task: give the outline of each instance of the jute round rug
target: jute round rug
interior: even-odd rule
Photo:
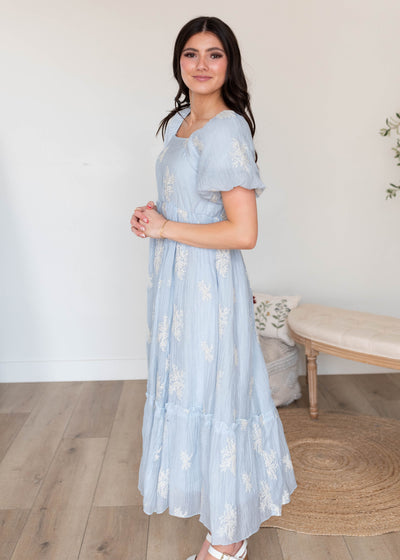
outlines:
[[[400,421],[369,416],[320,411],[319,420],[310,420],[307,409],[278,409],[282,422],[291,455],[297,483],[297,487],[291,496],[291,502],[282,507],[282,516],[273,516],[263,523],[262,527],[277,527],[307,534],[365,536],[377,535],[400,530]]]

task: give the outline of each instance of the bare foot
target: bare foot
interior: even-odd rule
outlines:
[[[210,556],[207,553],[210,543],[209,542],[207,539],[205,539],[199,553],[197,554],[196,559],[197,560],[205,560],[207,556]]]

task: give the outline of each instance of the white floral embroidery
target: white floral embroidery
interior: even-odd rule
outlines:
[[[227,277],[230,261],[230,257],[229,250],[225,250],[217,249],[216,252],[216,267],[217,271],[221,277],[225,278]]]
[[[248,392],[249,398],[251,398],[253,390],[254,382],[254,377],[253,375],[250,379],[249,386],[249,394]]]
[[[214,357],[213,352],[213,345],[206,345],[208,344],[204,341],[201,342],[201,347],[204,353],[204,354],[206,361],[210,362],[213,361]]]
[[[262,454],[262,434],[260,425],[256,423],[254,423],[252,427],[253,446],[256,451],[260,454]]]
[[[178,244],[176,248],[175,272],[179,279],[183,279],[186,271],[188,254],[188,248],[181,244]]]
[[[286,472],[287,471],[293,471],[293,466],[289,453],[286,453],[282,459],[282,463],[284,464]]]
[[[153,461],[157,461],[159,460],[162,449],[162,445],[154,454],[153,459]]]
[[[277,476],[276,472],[278,468],[278,464],[276,458],[276,451],[274,450],[270,450],[269,454],[267,451],[263,451],[262,454],[267,472],[270,477],[271,478],[276,480]]]
[[[168,493],[169,477],[169,469],[165,469],[167,470],[160,470],[158,479],[157,492],[162,498],[167,498]]]
[[[227,441],[226,446],[222,449],[221,453],[222,459],[220,463],[220,470],[224,472],[230,470],[235,476],[236,472],[236,441],[232,438],[228,438]]]
[[[172,364],[170,376],[170,390],[171,394],[176,392],[177,398],[181,400],[183,396],[184,384],[184,375],[185,377],[184,371],[179,369],[175,364]]]
[[[158,374],[156,386],[156,399],[159,400],[161,399],[163,390],[165,386],[165,382],[161,382],[161,378],[159,374]]]
[[[153,287],[153,281],[152,283],[153,277],[152,275],[148,275],[147,282],[147,286],[149,289]]]
[[[250,476],[248,473],[243,473],[242,476],[242,480],[245,487],[246,492],[251,492],[252,488],[252,486]]]
[[[222,378],[224,374],[223,370],[219,370],[217,371],[216,388],[218,388],[220,387]]]
[[[235,116],[235,112],[231,110],[223,110],[216,115],[216,118],[221,119],[229,119],[234,117]]]
[[[219,192],[214,192],[210,197],[210,201],[215,203],[219,201],[221,196]],[[216,221],[220,221],[217,217]]]
[[[270,510],[273,505],[270,489],[269,485],[268,485],[267,481],[262,481],[261,484],[261,490],[259,495],[260,503],[260,509],[264,512]]]
[[[161,152],[159,155],[158,159],[160,163],[161,163],[164,158],[165,155],[168,149],[168,144]]]
[[[220,527],[217,533],[221,535],[226,535],[229,539],[233,539],[235,533],[237,522],[237,512],[235,507],[230,504],[226,503],[225,506],[224,513],[219,518]]]
[[[234,168],[240,167],[246,170],[249,168],[249,158],[248,151],[247,147],[245,143],[241,143],[236,139],[232,139],[232,148],[231,157],[232,163]]]
[[[163,181],[164,189],[164,197],[166,201],[170,201],[173,190],[174,192],[175,177],[170,171],[168,167],[166,167],[165,174]]]
[[[240,419],[239,422],[240,422],[241,430],[243,430],[243,431],[247,429],[248,424],[248,420],[246,419]]]
[[[199,152],[202,152],[203,148],[203,144],[198,137],[199,136],[193,135],[192,138],[193,143],[196,148],[197,148]]]
[[[167,346],[168,342],[168,316],[164,316],[162,321],[163,322],[159,323],[158,330],[158,340],[160,347],[161,351],[166,351]]]
[[[202,301],[209,301],[212,299],[211,292],[211,286],[208,282],[208,285],[204,280],[200,280],[197,284],[201,295]]]
[[[154,257],[154,267],[156,274],[158,274],[160,266],[162,259],[162,257],[164,245],[162,244],[165,242],[161,239],[157,239],[155,244]]]
[[[186,451],[181,451],[180,457],[181,461],[181,466],[182,470],[188,470],[191,466],[191,459],[193,454],[189,455]]]
[[[264,463],[268,474],[271,478],[276,480],[277,476],[276,472],[278,467],[278,464],[276,458],[276,451],[271,449],[269,453],[262,448],[262,433],[260,425],[254,422],[252,432],[253,442],[253,446],[256,451],[263,457]]]
[[[234,347],[234,362],[237,367],[238,364],[238,352],[237,347]]]
[[[225,328],[228,323],[228,316],[230,311],[230,307],[223,307],[219,304],[219,336],[222,336],[224,332]]]
[[[172,331],[174,336],[177,341],[181,341],[183,326],[183,311],[182,309],[178,309],[176,305],[174,305],[173,319],[172,326]]]
[[[186,511],[184,512],[180,507],[176,507],[173,511],[173,515],[175,516],[182,517],[186,517],[188,516],[188,512]]]
[[[289,492],[286,490],[285,490],[282,495],[282,502],[284,503],[288,503],[288,502],[290,498]]]
[[[187,219],[188,215],[187,211],[183,209],[177,208],[177,214],[183,218],[183,219]]]

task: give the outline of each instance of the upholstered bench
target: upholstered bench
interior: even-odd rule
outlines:
[[[313,304],[302,304],[290,312],[288,316],[288,325],[289,331],[294,340],[305,347],[307,370],[307,379],[309,391],[309,409],[311,418],[318,419],[317,392],[317,366],[316,359],[320,351],[340,357],[387,368],[400,369],[400,319],[392,317],[360,312]]]

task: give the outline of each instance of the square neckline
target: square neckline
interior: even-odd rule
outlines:
[[[228,112],[236,113],[234,111],[230,109],[226,109],[219,112],[210,119],[201,127],[192,132],[188,137],[183,137],[177,136],[177,134],[182,125],[183,121],[191,112],[189,107],[185,108],[190,110],[189,111],[182,119],[182,121],[179,125],[178,128],[175,133],[173,137],[184,140],[189,140],[195,133],[204,128],[212,121],[216,118],[223,113]],[[182,118],[181,112],[176,113],[179,114]]]

